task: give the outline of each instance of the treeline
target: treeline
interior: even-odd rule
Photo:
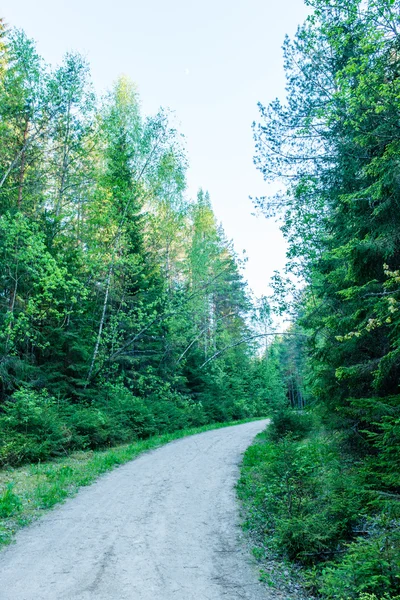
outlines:
[[[266,214],[279,216],[288,245],[287,271],[274,277],[276,310],[291,313],[294,323],[281,349],[291,357],[292,372],[310,409],[305,415],[288,410],[290,396],[277,410],[265,443],[254,446],[247,455],[242,480],[242,495],[250,499],[249,527],[256,531],[261,547],[306,566],[307,581],[314,594],[335,600],[400,598],[400,239],[400,3],[396,0],[309,0],[310,15],[292,40],[286,39],[284,49],[288,100],[260,107],[261,118],[254,130],[257,147],[255,162],[267,180],[281,181],[283,192],[258,202]]]
[[[95,448],[185,427],[264,414],[268,400],[263,362],[253,358],[255,348],[249,340],[252,308],[240,271],[240,263],[214,216],[207,193],[199,192],[196,201],[188,201],[185,195],[187,165],[181,135],[172,125],[168,113],[162,109],[154,116],[142,117],[137,91],[130,81],[121,77],[104,99],[96,99],[86,61],[78,54],[67,54],[62,64],[53,70],[38,55],[34,43],[21,31],[7,29],[2,22],[0,54],[0,465],[15,465],[27,461],[41,460],[80,448]]]

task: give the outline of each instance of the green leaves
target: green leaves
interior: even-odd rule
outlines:
[[[17,354],[26,343],[32,350],[46,347],[49,343],[43,334],[43,326],[63,327],[67,318],[80,299],[85,298],[85,290],[76,278],[70,276],[65,266],[59,264],[51,255],[45,245],[45,238],[36,225],[28,220],[22,213],[12,215],[6,214],[0,217],[0,234],[2,241],[0,249],[1,273],[1,284],[5,296],[8,300],[7,309],[0,320],[0,339],[4,343],[3,352]]]
[[[282,217],[282,230],[288,242],[286,273],[274,277],[277,309],[287,311],[308,334],[308,360],[301,370],[307,374],[309,394],[323,418],[323,426],[340,437],[343,453],[359,479],[359,493],[363,495],[363,510],[369,522],[363,537],[340,551],[321,571],[317,584],[324,597],[347,600],[371,592],[371,598],[398,593],[398,490],[398,436],[400,361],[400,336],[398,304],[400,260],[399,125],[400,99],[400,68],[398,34],[400,23],[400,5],[398,0],[345,1],[341,0],[318,0],[308,3],[313,11],[293,40],[286,40],[284,45],[287,92],[286,104],[275,100],[267,107],[260,106],[260,122],[254,129],[256,144],[256,164],[266,179],[280,182],[282,189],[275,197],[258,200],[267,215],[277,210]],[[318,475],[328,495],[327,503],[345,504],[353,490],[345,490],[343,498],[338,498],[326,479],[329,460],[326,456]],[[310,518],[308,534],[302,521],[287,519],[287,531],[302,532],[310,542],[314,522]],[[326,524],[326,530],[339,526],[341,516],[332,513]],[[303,285],[302,293],[294,293],[293,276]],[[289,549],[293,541],[289,536],[285,543]],[[322,539],[317,525],[315,540]],[[341,532],[342,543],[350,533]]]
[[[77,53],[67,53],[59,67],[45,66],[32,41],[19,31],[6,32],[0,23],[0,419],[7,427],[7,439],[2,440],[0,460],[15,464],[83,447],[96,447],[215,420],[246,417],[264,411],[270,399],[263,394],[263,386],[278,389],[276,368],[259,370],[258,386],[251,382],[256,399],[249,397],[253,348],[246,319],[251,307],[240,272],[240,262],[217,223],[207,194],[201,192],[195,203],[185,197],[187,160],[180,135],[169,112],[161,108],[156,115],[142,117],[136,85],[122,77],[100,102],[93,93],[88,62]]]

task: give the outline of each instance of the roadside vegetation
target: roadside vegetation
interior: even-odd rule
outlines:
[[[274,556],[301,567],[310,593],[321,598],[335,600],[383,600],[400,598],[400,314],[399,307],[400,279],[400,5],[398,0],[309,0],[310,15],[293,38],[284,40],[287,99],[260,107],[260,122],[254,126],[257,165],[266,179],[282,186],[276,196],[259,199],[259,207],[268,216],[279,216],[288,245],[286,271],[275,275],[273,304],[277,313],[289,315],[292,323],[286,338],[277,341],[287,402],[276,405],[270,429],[246,453],[239,490],[247,509],[246,524],[257,540],[258,555]]]
[[[361,464],[343,450],[343,441],[338,434],[329,433],[315,426],[315,417],[309,413],[302,413],[283,407],[274,417],[270,428],[259,435],[244,457],[238,491],[244,510],[244,526],[253,541],[255,555],[260,562],[261,578],[272,586],[280,587],[284,583],[279,572],[289,569],[302,590],[312,595],[332,600],[399,599],[400,535],[397,518],[398,498],[384,497],[370,487],[372,471],[370,464]]]

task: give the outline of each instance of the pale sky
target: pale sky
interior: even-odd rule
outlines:
[[[189,194],[193,198],[200,186],[209,191],[215,213],[238,252],[246,249],[248,259],[245,276],[256,295],[269,294],[268,283],[274,270],[282,268],[285,261],[285,245],[277,224],[262,217],[252,216],[253,208],[249,196],[266,195],[267,187],[252,161],[254,150],[251,125],[258,115],[257,102],[267,103],[277,96],[283,99],[285,83],[281,45],[287,32],[291,37],[308,12],[302,0],[203,0],[195,2],[188,0],[113,0],[2,0],[0,15],[4,17],[8,25],[22,28],[37,41],[39,52],[47,62],[57,65],[66,51],[73,50],[83,53],[89,59],[94,84],[98,93],[102,93],[122,74],[127,75],[138,84],[144,114],[153,113],[162,105],[175,111],[181,132],[185,135],[190,167],[188,174]]]

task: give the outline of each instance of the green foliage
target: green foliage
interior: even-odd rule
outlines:
[[[17,495],[13,491],[13,485],[9,484],[1,495],[0,498],[0,518],[3,518],[12,516],[16,513],[22,509],[21,501]]]
[[[399,519],[400,514],[397,494],[377,492],[376,487],[381,482],[375,470],[376,466],[369,463],[354,463],[351,456],[344,452],[340,436],[325,436],[315,427],[307,432],[307,439],[297,429],[301,415],[288,419],[287,410],[280,435],[267,430],[245,453],[238,490],[246,511],[246,525],[258,546],[260,556],[287,558],[303,565],[309,589],[328,599],[352,600],[365,597],[390,598],[400,591],[399,575],[400,551]]]
[[[400,591],[398,573],[400,557],[400,537],[398,529],[389,530],[373,534],[366,539],[360,539],[349,545],[343,559],[337,563],[328,564],[321,569],[320,582],[319,588],[324,597],[333,599],[340,598],[347,600],[358,598],[368,599],[370,593],[373,598],[383,598],[388,597],[385,593],[389,590],[395,593]]]
[[[311,439],[303,442],[295,441],[289,433],[277,443],[271,442],[264,438],[249,448],[245,454],[239,486],[239,496],[244,500],[247,511],[247,525],[253,532],[260,543],[279,556],[284,556],[308,565],[324,558],[334,556],[340,542],[349,534],[359,515],[361,498],[357,492],[354,477],[342,464],[337,449],[328,439]]]
[[[389,596],[389,594],[385,594],[379,598],[374,594],[360,594],[360,595],[357,600],[399,600],[400,596]]]
[[[34,462],[46,460],[80,449],[95,449],[128,442],[137,439],[145,439],[157,434],[168,434],[176,431],[204,425],[217,415],[208,414],[201,403],[174,391],[168,383],[163,385],[154,377],[151,384],[146,377],[146,393],[144,397],[136,396],[124,386],[120,384],[105,384],[95,401],[85,403],[72,403],[65,401],[58,401],[46,391],[38,392],[28,389],[22,389],[15,393],[3,406],[3,413],[0,417],[0,464],[4,466],[15,466],[28,462]],[[221,409],[220,420],[225,421],[224,416],[228,413],[233,414],[232,420],[238,420],[248,417],[248,411],[244,406]]]
[[[268,436],[272,441],[277,442],[288,436],[294,440],[300,440],[310,434],[313,429],[314,422],[312,413],[302,412],[298,412],[283,405],[273,413],[271,424],[268,429]]]
[[[172,126],[168,111],[162,110],[152,116],[142,117],[136,85],[122,77],[101,101],[94,95],[88,63],[77,53],[68,53],[56,69],[44,64],[33,43],[22,31],[6,30],[0,20],[0,466],[41,461],[80,449],[94,449],[208,423],[265,414],[272,395],[263,391],[278,385],[277,367],[269,367],[250,388],[249,372],[257,369],[248,317],[252,309],[240,271],[241,263],[215,218],[207,192],[200,191],[195,202],[185,198],[187,160],[178,131]],[[59,492],[43,487],[43,504],[48,505]]]
[[[400,338],[398,300],[400,277],[400,197],[398,184],[400,87],[400,64],[399,45],[400,7],[398,0],[317,0],[309,3],[310,14],[293,39],[284,42],[287,102],[276,100],[266,106],[260,105],[260,122],[254,125],[256,144],[256,163],[266,180],[280,182],[282,189],[274,196],[257,201],[266,214],[282,216],[282,231],[288,243],[287,268],[273,279],[276,311],[290,313],[295,322],[291,329],[305,335],[306,345],[289,340],[281,356],[290,404],[295,407],[300,396],[311,401],[322,421],[321,431],[335,440],[350,483],[344,487],[343,497],[337,495],[334,463],[328,454],[316,467],[327,507],[340,506],[350,498],[360,509],[354,532],[347,524],[347,508],[325,520],[324,506],[320,508],[325,532],[337,531],[336,548],[325,538],[326,550],[338,555],[320,555],[316,549],[308,551],[317,573],[315,588],[327,598],[383,598],[398,594],[400,569],[398,536],[400,479],[399,418]],[[280,414],[270,430],[278,449],[289,443],[307,455],[316,436],[297,441],[281,435],[296,428],[287,414]],[[294,514],[292,536],[314,525],[306,513],[302,524]],[[285,542],[292,557],[303,560],[300,548],[289,534]],[[321,532],[314,530],[316,541]]]
[[[71,440],[71,434],[66,425],[60,418],[56,401],[45,392],[38,393],[28,390],[20,390],[14,394],[13,398],[5,403],[3,407],[4,412],[0,419],[0,460],[2,464],[19,464],[26,461],[32,462],[45,459],[51,456],[66,452]]]
[[[397,394],[399,370],[397,306],[399,254],[398,235],[399,198],[395,164],[399,149],[396,125],[399,106],[399,66],[398,39],[394,33],[399,23],[398,2],[371,1],[329,2],[322,0],[314,4],[314,11],[299,30],[294,40],[286,40],[284,48],[288,87],[288,102],[284,106],[278,100],[265,107],[260,106],[261,122],[255,128],[257,143],[256,163],[267,179],[278,178],[287,184],[287,194],[264,200],[261,204],[267,213],[278,210],[283,214],[283,231],[289,243],[287,272],[304,281],[306,286],[301,293],[294,293],[292,313],[297,315],[309,338],[311,391],[326,410],[326,421],[339,427],[347,429],[351,444],[356,445],[359,431],[369,425],[363,418],[363,409],[360,401],[356,412],[353,399],[383,398]],[[285,296],[283,286],[276,290]]]

